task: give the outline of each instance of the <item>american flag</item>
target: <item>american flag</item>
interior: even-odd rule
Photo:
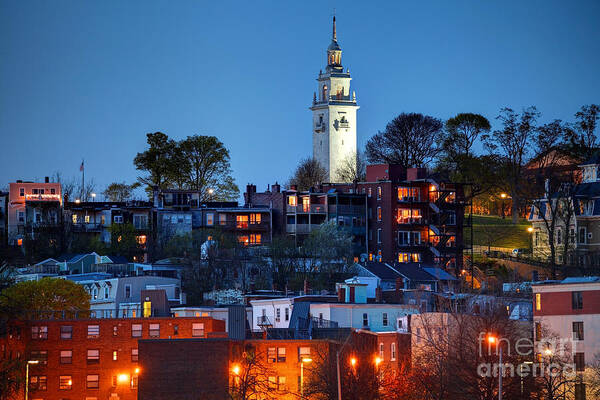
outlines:
[[[84,162],[83,160],[80,166],[80,171],[83,172],[84,170]]]

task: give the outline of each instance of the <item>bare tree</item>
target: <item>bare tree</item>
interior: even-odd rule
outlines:
[[[443,127],[442,121],[436,118],[417,113],[402,113],[388,123],[384,131],[379,132],[369,139],[366,146],[366,154],[369,162],[376,163],[398,164],[407,168],[412,167],[419,167],[434,159],[440,151],[439,144]]]
[[[235,356],[236,361],[233,364],[232,371],[232,376],[229,389],[229,398],[233,400],[241,400],[262,399],[267,400],[276,399],[286,394],[287,390],[279,385],[279,382],[270,380],[270,377],[277,376],[273,368],[270,367],[267,360],[267,355],[263,352],[258,351],[256,347],[247,343],[241,353]]]
[[[522,187],[523,167],[529,156],[530,142],[536,129],[535,124],[540,114],[534,106],[524,109],[520,115],[508,107],[501,109],[500,114],[497,119],[501,121],[503,128],[495,131],[491,134],[484,134],[482,137],[485,145],[491,153],[499,152],[503,155],[506,162],[506,184],[512,199],[512,221],[515,225],[518,221],[518,213],[523,193]]]
[[[297,186],[297,190],[304,191],[316,186],[326,181],[327,179],[327,171],[315,158],[305,158],[300,161],[290,180],[289,178],[288,186],[295,185]]]
[[[598,149],[598,145],[596,133],[596,129],[600,115],[600,105],[592,104],[583,106],[575,115],[576,122],[570,126],[565,135],[567,141],[571,144],[573,153],[584,161],[593,155]]]
[[[362,182],[366,181],[366,164],[367,166],[365,155],[359,151],[352,154],[348,154],[341,162],[335,172],[336,174],[336,181],[349,183]]]

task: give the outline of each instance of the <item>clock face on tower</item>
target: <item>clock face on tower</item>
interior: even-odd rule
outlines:
[[[356,156],[357,146],[357,111],[359,107],[356,101],[356,96],[354,92],[350,95],[350,87],[351,77],[349,71],[344,72],[342,64],[342,50],[337,41],[336,21],[334,16],[333,23],[333,32],[331,42],[327,49],[326,68],[320,71],[317,79],[318,88],[313,97],[313,103],[311,109],[313,113],[313,157],[326,169],[328,182],[339,182],[336,171],[344,161]]]

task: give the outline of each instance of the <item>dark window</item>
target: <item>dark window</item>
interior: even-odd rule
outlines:
[[[278,348],[277,349],[277,362],[279,363],[286,362],[286,348],[282,347]]]
[[[113,327],[113,336],[117,336],[118,334],[118,327],[119,326],[115,325]]]
[[[131,361],[133,362],[137,362],[138,360],[138,349],[136,348],[131,350]]]
[[[87,375],[86,384],[86,388],[89,389],[98,389],[99,387],[99,375]]]
[[[90,364],[94,364],[99,363],[100,354],[98,349],[91,349],[87,350],[87,363]]]
[[[576,340],[584,340],[584,329],[583,322],[574,322],[572,323],[573,335],[573,339]]]
[[[175,324],[173,326],[173,335],[178,335],[179,331],[178,326],[179,325]]]
[[[142,325],[140,324],[132,324],[131,336],[134,337],[142,337]]]
[[[542,327],[540,322],[536,322],[535,325],[535,340],[537,341],[541,340],[542,336]]]
[[[47,350],[38,350],[36,351],[32,351],[30,356],[31,360],[37,360],[40,364],[45,365],[47,364],[47,360],[48,354]]]
[[[368,319],[368,315],[367,313],[363,313],[363,326],[368,326],[369,324]]]
[[[66,325],[60,327],[60,335],[61,339],[72,339],[72,326],[66,326]]]
[[[72,350],[61,350],[60,353],[60,363],[63,364],[71,364],[72,362]]]
[[[156,338],[160,337],[160,324],[150,324],[149,327],[149,336],[153,338]]]
[[[583,296],[582,292],[572,292],[572,309],[576,310],[579,309],[583,309]]]
[[[387,313],[383,313],[383,326],[388,326],[388,315]]]
[[[584,383],[576,383],[575,386],[575,400],[585,400],[586,398],[586,384]]]
[[[87,330],[87,337],[90,338],[98,338],[100,335],[100,326],[98,325],[88,325]]]
[[[579,352],[574,354],[574,361],[576,369],[576,371],[584,371],[585,367],[585,363],[584,354],[583,352]]]
[[[32,339],[47,339],[48,337],[48,327],[46,326],[32,326]]]

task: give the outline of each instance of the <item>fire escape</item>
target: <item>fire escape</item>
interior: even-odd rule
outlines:
[[[441,187],[431,186],[436,189],[429,192],[430,199],[429,204],[432,213],[429,228],[430,229],[429,248],[441,266],[447,266],[448,262],[456,257],[456,236],[457,232],[456,219],[456,194],[454,189],[449,189]],[[449,242],[454,236],[454,245],[448,246]],[[449,221],[452,216],[454,221]]]

